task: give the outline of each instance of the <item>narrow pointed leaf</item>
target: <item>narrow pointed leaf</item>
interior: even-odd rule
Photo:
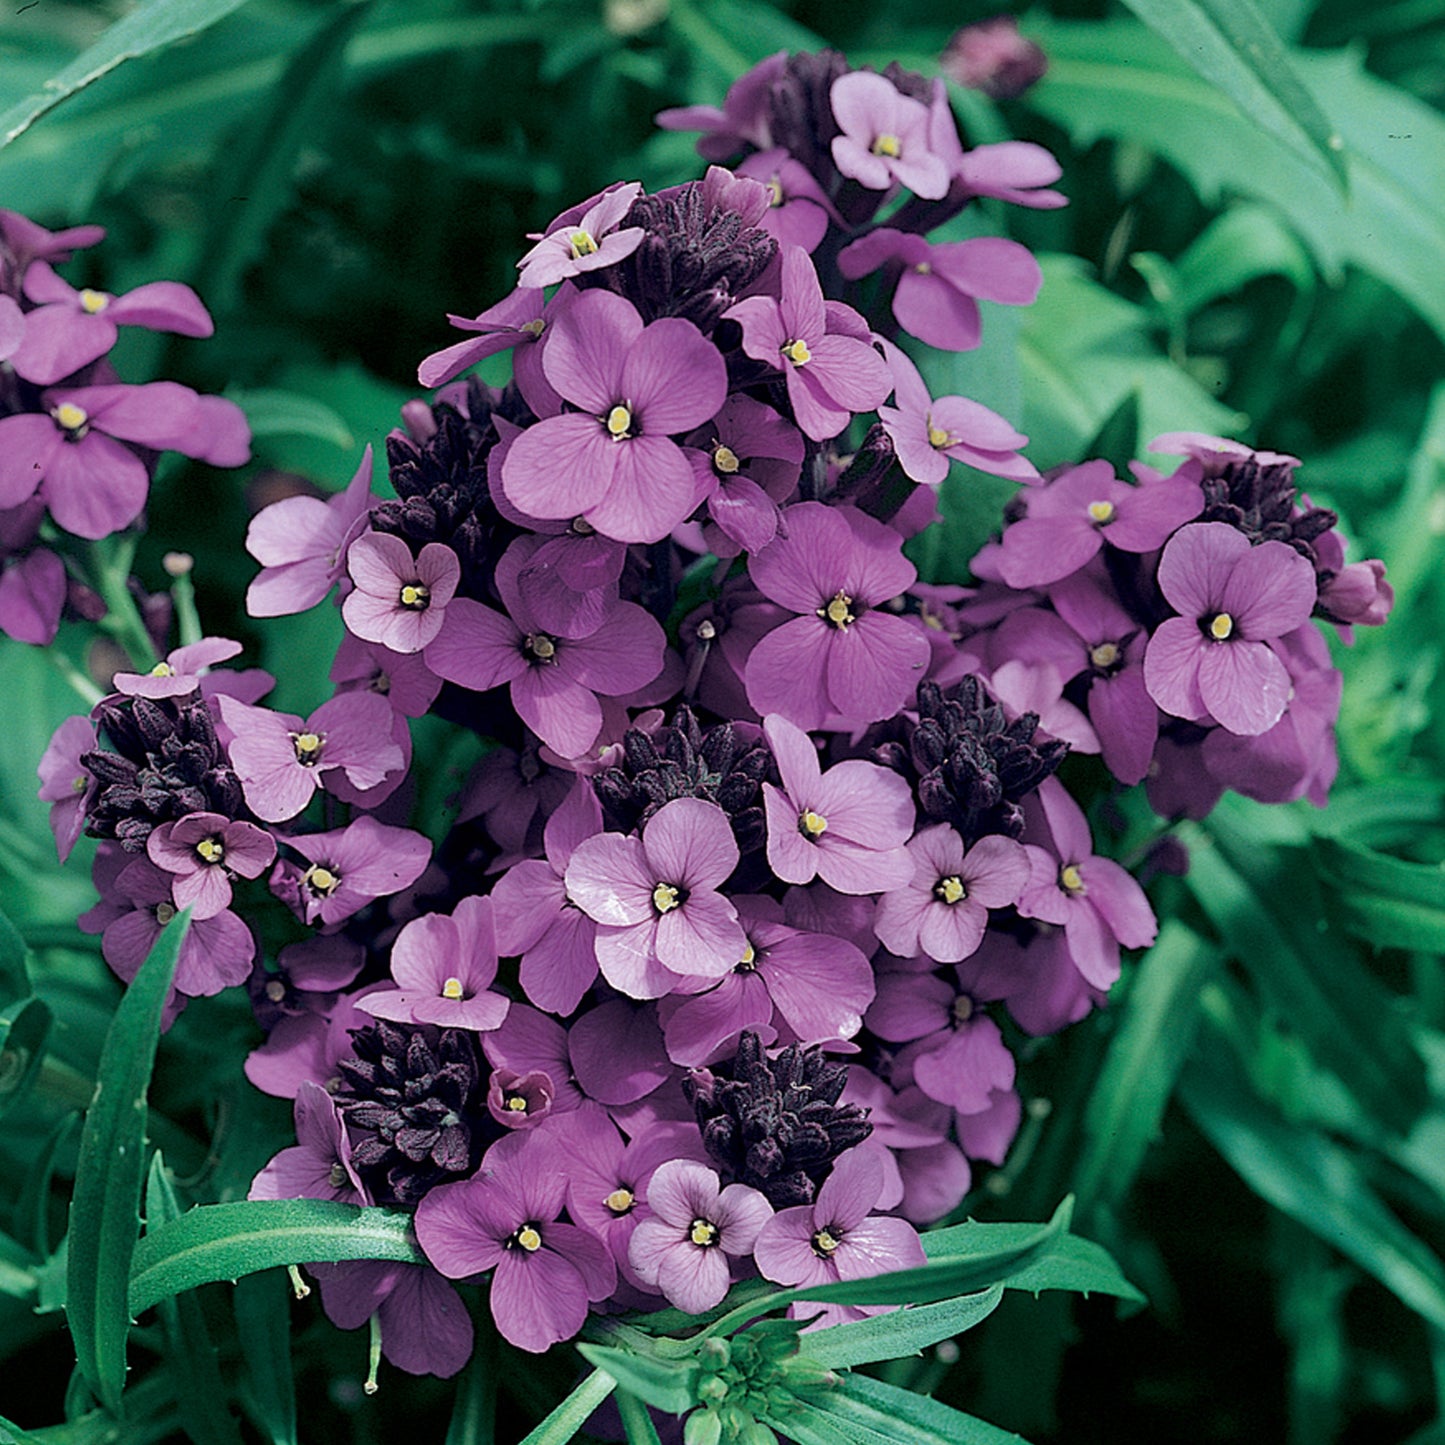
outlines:
[[[30,995],[31,989],[27,961],[27,949],[23,938],[6,916],[0,912],[0,1005]]]
[[[292,1360],[290,1317],[292,1293],[285,1273],[273,1269],[238,1278],[233,1295],[233,1308],[246,1371],[247,1393],[252,1414],[273,1445],[297,1445],[296,1407]]]
[[[1020,1436],[958,1411],[931,1398],[855,1373],[845,1375],[839,1385],[831,1390],[814,1392],[785,1412],[769,1417],[769,1423],[803,1445],[938,1445],[1024,1445]]]
[[[575,1437],[592,1413],[616,1387],[616,1381],[609,1375],[600,1370],[594,1370],[550,1414],[521,1441],[519,1445],[563,1445]]]
[[[660,1360],[628,1351],[581,1342],[577,1348],[587,1361],[607,1373],[623,1388],[655,1407],[673,1414],[681,1414],[697,1403],[696,1387],[699,1371],[696,1361]]]
[[[918,1354],[931,1346],[974,1327],[994,1311],[1003,1298],[1004,1286],[1000,1283],[984,1291],[931,1305],[898,1310],[892,1313],[809,1332],[800,1339],[801,1354],[826,1368],[841,1369]]]
[[[40,1070],[52,1021],[51,1009],[40,998],[32,996],[18,1001],[0,1011],[0,1117],[24,1099]]]

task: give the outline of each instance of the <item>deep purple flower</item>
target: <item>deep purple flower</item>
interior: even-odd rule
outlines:
[[[68,581],[65,565],[59,556],[48,548],[37,547],[23,554],[5,559],[0,577],[0,631],[18,641],[46,647],[55,638],[68,593]]]
[[[556,1019],[522,1003],[514,1003],[500,1027],[482,1036],[482,1047],[489,1063],[496,1069],[507,1069],[517,1076],[540,1073],[550,1078],[554,1113],[564,1113],[579,1108],[584,1097],[575,1078],[567,1031]],[[625,1071],[632,1062],[624,1058],[617,1061],[619,1068]]]
[[[784,246],[797,245],[811,254],[826,233],[831,219],[836,219],[837,213],[826,193],[813,175],[783,148],[777,147],[754,153],[738,165],[737,174],[762,182],[770,192],[770,205],[758,224]]]
[[[436,913],[413,919],[404,926],[392,948],[391,971],[398,988],[373,991],[358,1001],[358,1007],[374,1016],[400,1022],[485,1031],[499,1027],[511,1004],[503,994],[490,991],[498,966],[491,897],[462,898],[450,916]]]
[[[1268,644],[1305,623],[1313,608],[1317,590],[1314,570],[1307,559],[1283,542],[1267,541],[1253,547],[1245,535],[1225,523],[1209,522],[1186,525],[1170,539],[1159,562],[1158,581],[1165,598],[1182,615],[1164,620],[1151,637],[1145,659],[1145,681],[1151,696],[1165,712],[1194,721],[1212,718],[1233,733],[1249,736],[1264,732],[1278,721],[1289,703],[1290,681],[1287,669]]]
[[[853,413],[870,411],[886,399],[891,386],[887,366],[865,338],[868,329],[851,309],[836,302],[825,302],[813,262],[801,247],[781,247],[780,297],[755,295],[738,302],[725,314],[743,327],[743,349],[747,355],[783,372],[790,402],[799,426],[814,441],[825,441],[846,429]]]
[[[92,779],[80,756],[96,746],[95,725],[88,717],[73,715],[58,726],[47,745],[37,769],[41,784],[38,794],[40,800],[51,804],[49,818],[60,862],[65,862],[79,837],[84,826],[87,801]]]
[[[1094,855],[1088,826],[1081,808],[1056,779],[1049,778],[1023,804],[1030,824],[1027,848],[1032,872],[1018,905],[1021,915],[1064,927],[1070,953],[1084,979],[1095,988],[1108,989],[1119,976],[1119,947],[1144,948],[1154,941],[1158,924],[1141,887],[1123,867],[1109,859]]]
[[[654,118],[661,129],[676,131],[700,130],[704,134],[695,147],[702,159],[721,163],[748,146],[766,151],[772,144],[770,125],[770,94],[773,83],[782,76],[788,59],[787,51],[778,51],[762,60],[732,83],[726,94],[722,108],[711,106],[694,106],[665,109]]]
[[[1011,305],[1030,305],[1042,285],[1042,274],[1032,253],[1019,243],[996,237],[980,237],[956,242],[930,243],[919,235],[881,226],[844,248],[839,257],[839,270],[850,279],[858,279],[891,262],[901,269],[891,304],[896,321],[911,335],[942,350],[959,351],[977,348],[982,337],[978,299]]]
[[[325,500],[310,496],[288,497],[267,507],[252,519],[246,535],[246,549],[264,568],[248,587],[246,603],[249,614],[256,617],[282,616],[304,611],[319,603],[344,575],[348,542],[362,530],[374,499],[371,494],[372,452],[369,444],[357,469],[345,490]]]
[[[531,236],[538,242],[518,262],[520,287],[542,288],[574,276],[611,266],[630,255],[641,243],[646,232],[640,227],[617,228],[643,190],[640,182],[616,184],[584,207],[575,207],[555,218],[544,233]]]
[[[975,951],[982,939],[990,910],[1014,905],[1029,879],[1029,863],[1020,843],[1001,835],[987,835],[966,849],[962,837],[946,823],[923,828],[907,845],[914,876],[906,887],[883,894],[874,923],[879,939],[892,953],[905,958],[921,952],[940,963],[958,963]]]
[[[536,1354],[577,1334],[587,1316],[589,1303],[607,1298],[616,1286],[616,1269],[607,1246],[590,1232],[558,1221],[565,1199],[566,1180],[544,1156],[538,1160],[535,1141],[525,1134],[508,1136],[488,1152],[482,1169],[472,1179],[435,1187],[421,1200],[415,1222],[418,1240],[431,1263],[447,1277],[459,1280],[491,1269],[490,1308],[498,1329],[509,1342]]]
[[[716,1172],[686,1159],[666,1162],[653,1174],[648,1198],[653,1217],[643,1220],[633,1233],[629,1249],[630,1262],[636,1275],[646,1284],[660,1290],[676,1307],[697,1315],[722,1301],[733,1279],[730,1258],[750,1255],[760,1231],[774,1212],[762,1194],[748,1186],[734,1183],[722,1189]]]
[[[215,664],[238,655],[242,649],[241,644],[231,639],[212,637],[174,649],[146,674],[118,672],[112,677],[115,690],[126,695],[153,698],[182,697],[198,690],[202,674]]]
[[[308,923],[337,924],[376,898],[401,891],[415,882],[427,865],[432,846],[424,836],[406,829],[382,825],[369,816],[359,817],[342,829],[288,837],[285,841],[309,862],[304,870],[291,862],[279,862],[270,879],[271,890]]]
[[[720,977],[731,970],[744,953],[747,941],[732,904],[717,890],[737,866],[739,854],[726,813],[715,804],[690,797],[667,802],[646,824],[639,838],[604,832],[580,842],[566,868],[567,895],[598,924],[596,947],[601,972],[616,989],[635,998],[656,998],[674,989],[680,976]]]
[[[916,569],[902,554],[902,540],[893,529],[855,509],[803,501],[784,513],[786,532],[749,560],[749,574],[764,596],[797,615],[761,639],[752,650],[745,673],[749,701],[759,714],[779,713],[803,728],[823,727],[832,718],[864,723],[894,716],[911,697],[929,661],[930,647],[917,624],[881,609],[916,579]]]
[[[786,1286],[815,1285],[858,1279],[925,1264],[926,1259],[915,1229],[903,1219],[872,1215],[884,1190],[884,1168],[877,1152],[864,1146],[840,1154],[813,1203],[778,1211],[763,1227],[754,1246],[755,1262],[765,1278]],[[810,1329],[882,1312],[878,1307],[828,1306]],[[814,1316],[816,1305],[794,1306],[794,1314]]]
[[[831,140],[832,157],[840,172],[872,190],[888,190],[896,181],[924,199],[941,199],[950,187],[947,164],[931,149],[928,109],[919,101],[900,93],[889,80],[872,72],[856,71],[838,77],[830,88],[832,111],[842,133]]]
[[[87,288],[76,291],[43,260],[35,260],[25,272],[24,288],[27,298],[37,306],[26,315],[24,340],[10,358],[17,373],[32,383],[48,387],[107,353],[117,340],[119,325],[131,325],[193,337],[209,337],[215,329],[208,313],[191,287],[175,282],[152,282],[119,296]]]
[[[513,441],[502,468],[502,488],[514,505],[538,519],[566,519],[581,515],[597,531],[623,542],[652,542],[666,536],[698,503],[693,471],[671,436],[694,428],[719,411],[728,390],[723,357],[691,322],[667,316],[645,326],[632,303],[608,291],[588,290],[571,299],[557,317],[543,355],[543,372],[562,397],[580,409],[537,421]]]
[[[393,711],[385,699],[374,693],[340,693],[305,719],[249,705],[225,696],[219,700],[223,721],[232,734],[228,747],[231,762],[244,788],[248,807],[264,821],[279,822],[297,816],[318,789],[331,787],[338,771],[361,793],[378,788],[389,773],[403,766],[402,751],[392,739]]]
[[[781,716],[769,715],[763,726],[777,762],[782,788],[764,783],[768,862],[778,879],[802,885],[817,877],[844,894],[870,894],[906,886],[914,871],[904,846],[912,833],[915,814],[912,791],[904,778],[885,768],[857,759],[837,763],[823,776],[816,748],[805,732]]]
[[[298,1145],[282,1150],[256,1175],[246,1196],[251,1199],[286,1199],[311,1198],[361,1204],[370,1203],[366,1190],[351,1163],[351,1149],[344,1121],[331,1095],[315,1083],[304,1079],[295,1094],[294,1119]]]
[[[474,364],[492,355],[537,341],[545,329],[545,293],[544,288],[524,285],[519,287],[501,302],[471,319],[450,315],[446,318],[456,329],[479,334],[473,339],[456,343],[425,358],[418,368],[418,381],[426,388],[441,386]]]
[[[147,854],[152,862],[172,875],[172,896],[177,908],[192,907],[194,919],[207,919],[231,906],[233,877],[251,879],[258,878],[276,856],[275,840],[263,830],[245,821],[233,821],[220,814],[200,812],[154,829],[147,840]]]
[[[994,99],[1012,99],[1024,93],[1047,72],[1047,59],[1040,47],[1019,33],[1017,19],[1011,15],[1001,14],[959,29],[950,39],[941,58],[941,67],[947,76],[966,88],[977,90]]]

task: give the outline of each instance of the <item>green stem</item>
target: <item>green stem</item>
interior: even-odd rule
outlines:
[[[104,695],[98,687],[75,666],[73,662],[56,648],[52,647],[44,649],[44,655],[82,700],[88,710],[101,700]]]
[[[137,670],[148,672],[157,660],[154,646],[129,587],[129,581],[137,540],[136,536],[118,535],[103,539],[92,546],[91,553],[97,588],[109,611],[101,624],[128,653]]]
[[[175,565],[184,565],[184,570],[176,574],[171,590],[177,619],[180,645],[188,646],[200,641],[204,635],[196,604],[194,586],[191,573],[191,559],[181,554],[176,554],[180,559]],[[171,558],[167,557],[168,571],[171,564]]]
[[[65,948],[81,952],[99,953],[101,948],[100,934],[86,934],[81,932],[72,924],[40,924],[21,927],[21,932],[26,944],[34,950],[49,948]]]

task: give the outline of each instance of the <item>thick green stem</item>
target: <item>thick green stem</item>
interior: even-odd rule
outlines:
[[[137,539],[128,535],[115,535],[95,543],[91,550],[94,576],[97,588],[108,609],[101,625],[125,649],[138,671],[149,671],[157,660],[155,648],[128,585]]]

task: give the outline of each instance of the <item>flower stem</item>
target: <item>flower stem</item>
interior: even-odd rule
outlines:
[[[134,535],[118,535],[103,539],[93,545],[91,554],[97,588],[107,607],[107,614],[101,624],[125,650],[139,671],[148,671],[156,660],[156,651],[128,585],[137,541]]]

